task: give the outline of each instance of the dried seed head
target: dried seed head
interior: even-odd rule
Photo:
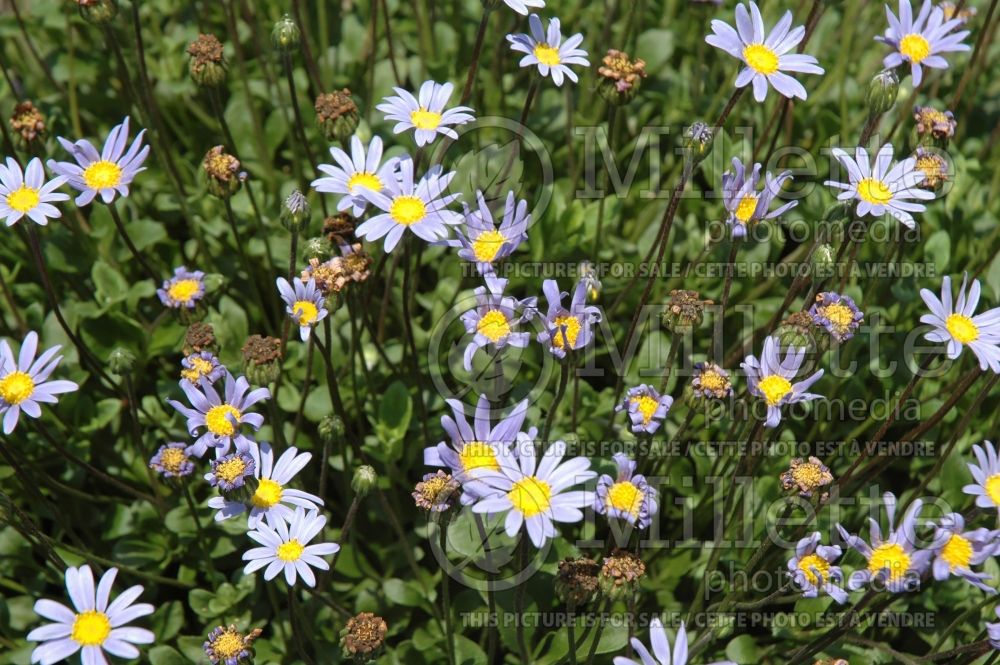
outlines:
[[[197,85],[204,87],[216,87],[221,85],[226,81],[227,69],[223,51],[223,45],[214,35],[202,34],[189,44],[186,50],[189,56],[189,73]]]
[[[935,140],[943,142],[952,138],[957,127],[957,123],[952,112],[948,110],[942,111],[929,107],[914,106],[914,116],[918,136],[923,137],[928,134]]]
[[[610,103],[617,105],[624,105],[633,99],[638,92],[642,79],[647,76],[645,69],[646,62],[641,59],[631,60],[627,53],[610,48],[602,61],[604,63],[597,69],[600,76],[599,90],[602,96]]]
[[[621,600],[632,596],[638,589],[639,583],[644,576],[646,568],[644,563],[638,555],[625,550],[618,549],[604,559],[599,576],[599,582],[602,592],[609,598],[613,600]]]
[[[335,246],[350,245],[356,242],[355,230],[356,226],[356,221],[353,216],[346,212],[342,212],[332,216],[325,218],[323,224],[323,232]]]
[[[587,558],[568,558],[560,562],[555,583],[555,593],[562,601],[575,607],[581,607],[593,600],[599,589],[599,577],[600,567],[594,560]]]
[[[184,348],[184,354],[187,355],[204,351],[216,352],[217,348],[217,341],[215,336],[213,327],[209,324],[201,322],[195,322],[190,325],[185,335]]]
[[[929,190],[936,190],[949,179],[949,162],[939,153],[921,146],[916,149],[914,156],[916,160],[916,168],[924,174],[924,179],[917,185],[922,188]]]
[[[690,290],[672,290],[666,307],[662,315],[662,320],[665,327],[677,334],[683,334],[701,325],[706,305],[713,304],[712,300],[703,300],[698,292]]]
[[[829,469],[816,457],[810,456],[807,462],[801,458],[796,458],[791,461],[789,469],[780,475],[780,479],[783,489],[788,490],[797,489],[800,495],[806,498],[811,497],[816,490],[833,482],[834,478]]]
[[[459,483],[450,475],[439,469],[437,472],[425,474],[422,480],[416,484],[412,496],[417,507],[425,511],[441,513],[450,509],[455,503],[459,495],[460,487]]]
[[[44,137],[46,130],[45,118],[30,100],[18,103],[15,107],[10,119],[10,126],[14,134],[18,135],[22,143],[27,146]]]
[[[342,141],[349,137],[357,128],[360,118],[358,108],[353,100],[349,89],[345,88],[343,90],[320,94],[316,99],[314,106],[318,125],[328,141]]]
[[[282,354],[281,343],[279,339],[254,334],[249,337],[242,348],[244,374],[256,385],[266,385],[276,380],[280,372]]]
[[[351,658],[358,662],[372,662],[383,644],[388,628],[384,619],[370,612],[363,612],[349,619],[346,626],[341,632],[341,644],[345,658]]]

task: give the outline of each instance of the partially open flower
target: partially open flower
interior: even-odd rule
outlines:
[[[351,135],[357,128],[360,118],[357,106],[353,100],[349,89],[345,88],[343,90],[320,94],[315,101],[314,107],[318,124],[323,134],[328,141],[342,141]]]
[[[224,199],[228,198],[237,192],[246,176],[240,169],[240,161],[234,156],[225,152],[224,146],[218,145],[209,150],[202,161],[202,167],[206,177],[209,192],[218,197]]]
[[[560,561],[555,582],[555,594],[564,602],[575,607],[580,607],[591,601],[599,590],[599,583],[598,578],[600,567],[594,560],[582,557],[578,559],[570,558]]]
[[[388,628],[384,619],[370,612],[363,612],[349,619],[346,626],[341,632],[341,644],[345,658],[351,658],[356,662],[369,662],[374,660],[383,644]]]
[[[638,92],[641,80],[647,76],[645,69],[646,62],[641,59],[631,60],[627,53],[610,48],[597,71],[600,76],[599,91],[604,98],[610,103],[618,105],[626,104],[633,99]]]
[[[196,84],[203,87],[216,87],[221,85],[226,81],[227,71],[223,51],[223,45],[214,35],[200,34],[186,49],[189,56],[189,73]]]
[[[23,144],[27,146],[44,137],[46,130],[46,126],[44,117],[31,101],[23,101],[16,105],[10,119],[10,126],[14,134],[19,135]]]
[[[149,467],[166,478],[182,478],[191,474],[195,467],[186,451],[186,443],[174,442],[161,446],[157,452],[149,461]]]

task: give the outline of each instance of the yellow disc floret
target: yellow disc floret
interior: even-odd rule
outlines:
[[[581,330],[581,323],[577,316],[566,315],[555,318],[553,322],[555,329],[552,338],[552,344],[558,348],[565,348],[567,342],[570,349],[575,348],[578,336]]]
[[[305,300],[298,300],[292,306],[292,310],[298,318],[299,325],[303,327],[311,325],[316,321],[319,311],[317,307],[313,302]]]
[[[808,582],[813,585],[823,585],[829,577],[830,565],[826,560],[815,554],[810,554],[801,558],[798,565],[799,570],[804,574]]]
[[[606,502],[608,507],[630,514],[634,518],[638,517],[640,512],[644,496],[638,487],[631,482],[627,481],[621,481],[613,484],[608,491]]]
[[[201,288],[201,281],[194,279],[182,279],[174,282],[167,288],[167,293],[171,300],[180,303],[189,303]]]
[[[435,130],[440,124],[442,117],[440,113],[428,110],[421,106],[419,109],[411,113],[411,122],[417,129],[428,130]]]
[[[743,51],[743,58],[749,67],[758,73],[766,75],[772,74],[778,71],[779,65],[779,57],[774,50],[764,44],[758,43],[746,45]]]
[[[776,406],[792,389],[791,383],[785,378],[779,375],[770,375],[761,379],[758,383],[759,390],[763,393],[765,400],[769,406]]]
[[[868,571],[873,575],[883,572],[887,572],[887,579],[891,582],[900,582],[910,567],[910,558],[901,545],[897,544],[885,544],[874,548],[868,562]]]
[[[489,263],[493,261],[506,240],[505,236],[496,230],[487,230],[479,235],[472,243],[472,249],[477,261]]]
[[[631,398],[630,403],[636,406],[637,410],[642,414],[644,425],[648,424],[652,419],[656,411],[659,407],[659,401],[651,396],[644,394]]]
[[[561,61],[558,48],[553,47],[546,44],[539,44],[535,46],[533,53],[540,64],[552,67],[559,65]]]
[[[740,201],[734,214],[738,222],[745,225],[753,216],[756,210],[758,202],[757,196],[753,194],[746,194]]]
[[[551,486],[546,482],[534,476],[527,476],[514,484],[512,489],[508,493],[508,497],[516,510],[520,511],[526,517],[532,517],[549,509],[551,504]]]
[[[1000,506],[1000,473],[989,476],[986,480],[983,486],[987,494],[996,506]]]
[[[941,549],[939,556],[949,564],[949,568],[953,571],[957,569],[969,569],[973,553],[973,547],[971,542],[964,537],[958,534],[953,534]]]
[[[389,213],[392,219],[398,224],[405,226],[409,226],[422,220],[426,215],[426,207],[423,201],[419,197],[411,195],[402,195],[396,197],[393,201]]]
[[[491,341],[495,343],[506,337],[512,332],[506,315],[502,312],[498,310],[491,310],[481,317],[477,325],[477,332],[481,334]]]
[[[70,638],[82,646],[98,646],[104,643],[111,631],[111,623],[107,615],[100,611],[90,610],[76,615],[71,629]]]
[[[905,36],[900,40],[899,47],[900,54],[908,58],[912,63],[920,63],[931,54],[931,46],[929,42],[925,37],[918,33],[912,33]]]
[[[21,371],[14,371],[0,379],[0,397],[8,404],[13,405],[17,405],[29,398],[33,394],[35,387],[35,383],[29,374]]]
[[[889,188],[883,181],[872,178],[867,178],[860,181],[857,186],[857,191],[860,198],[869,203],[875,205],[887,205],[892,199],[892,194]]]
[[[357,172],[348,179],[347,186],[351,193],[355,195],[357,188],[365,188],[377,192],[381,191],[383,187],[383,183],[377,175],[369,172]]]
[[[217,436],[232,436],[236,431],[236,424],[240,421],[241,415],[240,411],[231,405],[225,404],[211,407],[205,416],[206,426],[211,433]]]
[[[245,474],[247,466],[244,460],[239,456],[233,456],[216,464],[213,471],[215,476],[230,484],[234,482]]]
[[[211,648],[217,658],[221,660],[237,658],[244,649],[245,643],[243,637],[233,630],[228,629],[219,634],[211,643]]]
[[[265,478],[261,478],[259,482],[258,486],[254,494],[251,498],[251,502],[255,507],[265,509],[269,508],[280,502],[283,493],[283,489],[281,485],[273,480]]]
[[[978,328],[969,317],[959,314],[952,313],[946,320],[946,327],[950,335],[957,341],[963,344],[967,344],[978,339],[979,335]]]
[[[277,557],[282,561],[291,562],[297,561],[301,556],[305,548],[298,540],[294,539],[284,543],[277,547],[276,552]]]
[[[122,175],[122,170],[116,163],[105,160],[101,160],[92,163],[82,171],[82,177],[87,187],[94,190],[98,190],[115,187],[120,184]]]
[[[22,184],[18,189],[10,193],[7,197],[7,205],[12,209],[18,212],[27,213],[36,207],[40,202],[39,191]]]
[[[493,447],[486,443],[476,441],[466,442],[459,453],[459,457],[464,471],[467,472],[481,468],[492,470],[499,470],[499,464]]]

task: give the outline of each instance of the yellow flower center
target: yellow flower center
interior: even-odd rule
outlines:
[[[504,235],[495,230],[489,230],[480,234],[476,240],[472,242],[472,248],[477,261],[489,263],[493,261],[506,239]]]
[[[215,476],[231,484],[235,481],[243,476],[246,470],[246,463],[238,456],[224,460],[216,465],[214,471]]]
[[[465,472],[469,472],[475,469],[483,468],[490,470],[497,470],[500,468],[493,448],[489,445],[483,442],[473,441],[465,444],[459,454],[462,467]]]
[[[298,322],[300,326],[308,326],[315,322],[318,315],[318,308],[312,301],[300,300],[294,303],[292,307],[293,311],[298,314]]]
[[[477,332],[483,335],[491,341],[495,343],[508,336],[511,332],[510,326],[507,317],[500,310],[491,310],[481,317],[477,325]]]
[[[743,58],[749,67],[760,74],[769,75],[778,71],[779,65],[779,57],[772,48],[760,43],[754,43],[746,46],[743,51]]]
[[[97,190],[114,187],[120,183],[122,174],[122,170],[116,163],[106,160],[102,160],[91,163],[83,172],[82,176],[87,187],[91,189]]]
[[[933,179],[945,177],[944,165],[940,158],[934,155],[918,157],[916,163],[916,168],[925,174],[926,178]]]
[[[753,216],[756,210],[758,200],[756,195],[752,194],[746,194],[740,201],[734,214],[736,218],[740,223],[745,225]]]
[[[440,125],[442,114],[428,110],[425,108],[421,107],[411,113],[411,122],[417,129],[428,130],[434,130]]]
[[[545,44],[537,44],[534,49],[534,55],[541,64],[551,67],[559,65],[561,61],[558,48],[553,47]]]
[[[888,571],[888,580],[892,582],[899,582],[910,568],[910,557],[899,544],[884,544],[874,549],[868,563],[868,570],[873,576],[883,571]]]
[[[884,205],[888,203],[892,200],[892,194],[888,186],[880,180],[872,178],[867,178],[860,181],[857,186],[857,191],[860,198],[869,203],[876,205]]]
[[[227,630],[221,634],[211,643],[211,647],[217,658],[222,659],[238,657],[243,650],[244,646],[244,640],[239,634],[233,631]]]
[[[976,340],[979,336],[979,332],[978,328],[969,317],[959,314],[952,313],[946,320],[946,328],[951,336],[957,341],[963,344],[967,344]]]
[[[645,495],[632,483],[627,481],[614,483],[608,491],[607,500],[607,506],[614,509],[628,513],[634,517],[638,517],[642,504]]]
[[[581,324],[577,317],[570,315],[557,317],[553,322],[555,329],[552,341],[553,345],[558,348],[564,348],[566,342],[568,342],[569,348],[574,348],[581,329]]]
[[[706,371],[701,376],[701,387],[710,391],[717,392],[725,389],[726,385],[726,381],[721,375],[714,371]]]
[[[969,540],[958,534],[953,534],[946,544],[943,547],[940,553],[940,557],[949,564],[950,570],[963,569],[969,569],[973,551],[973,546]]]
[[[229,404],[222,404],[211,408],[206,414],[205,418],[207,427],[211,433],[217,436],[232,436],[236,430],[236,426],[233,421],[238,423],[241,417],[241,412]]]
[[[630,403],[636,405],[643,418],[643,425],[648,424],[652,419],[659,406],[659,401],[648,395],[642,395],[640,396],[631,398]]]
[[[527,476],[514,484],[512,489],[508,493],[508,497],[516,510],[520,511],[525,517],[531,517],[548,510],[551,503],[551,488],[548,483],[533,476]]]
[[[931,46],[928,40],[919,33],[912,33],[903,37],[900,41],[899,46],[899,50],[902,55],[908,58],[914,63],[919,63],[928,57],[931,53]]]
[[[262,478],[259,482],[258,486],[254,494],[251,498],[251,502],[255,507],[264,509],[272,507],[280,501],[282,497],[283,489],[280,484],[270,479]]]
[[[785,378],[779,375],[770,375],[761,379],[758,383],[758,387],[763,394],[766,401],[769,406],[776,406],[792,389],[791,383]]]
[[[984,487],[988,495],[995,505],[1000,506],[1000,473],[987,477]]]
[[[9,207],[18,212],[27,213],[36,207],[40,203],[40,198],[37,190],[28,187],[22,184],[18,189],[10,193],[7,197],[7,203]]]
[[[834,303],[821,308],[822,313],[838,331],[842,333],[847,331],[854,322],[854,313],[849,307],[841,303]]]
[[[829,578],[830,565],[827,561],[815,554],[811,554],[801,558],[798,565],[799,570],[802,571],[809,583],[815,585],[821,585]]]
[[[383,190],[383,183],[377,175],[367,172],[357,172],[350,177],[347,183],[348,188],[351,194],[355,194],[358,187],[365,188],[377,192]]]
[[[392,203],[389,213],[392,219],[398,224],[408,226],[421,221],[426,215],[426,207],[423,201],[419,197],[410,195],[402,195],[395,198]]]
[[[70,638],[82,646],[99,646],[106,640],[111,631],[111,623],[106,614],[93,610],[89,610],[76,615],[71,631]]]
[[[0,379],[0,397],[6,402],[11,405],[17,405],[30,397],[34,393],[35,384],[30,375],[21,371],[15,371]]]
[[[196,385],[201,378],[208,375],[212,371],[212,366],[211,362],[199,356],[195,356],[187,359],[191,367],[181,369],[181,377]]]
[[[186,303],[191,301],[191,300],[199,290],[201,285],[201,281],[194,279],[183,279],[176,281],[170,285],[167,291],[168,296],[174,301],[180,303]]]
[[[811,463],[804,463],[794,468],[791,473],[794,480],[800,487],[817,488],[825,483],[826,478],[824,472],[818,465]]]
[[[298,540],[293,539],[278,546],[276,553],[277,557],[282,561],[291,562],[297,561],[302,554],[305,548]]]
[[[177,474],[181,471],[181,466],[187,461],[187,456],[184,450],[179,448],[167,448],[160,454],[160,466],[170,473]]]

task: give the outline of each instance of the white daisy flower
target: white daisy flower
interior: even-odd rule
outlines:
[[[311,459],[311,453],[299,453],[296,447],[289,447],[275,463],[273,450],[270,444],[249,442],[248,450],[254,461],[254,473],[258,485],[247,503],[230,500],[222,496],[213,497],[208,502],[209,507],[217,510],[215,521],[221,521],[249,511],[247,523],[250,529],[257,528],[266,520],[272,527],[281,520],[290,521],[294,515],[293,506],[316,511],[324,502],[319,496],[286,487]]]
[[[16,426],[22,411],[29,417],[37,418],[41,416],[40,403],[57,403],[56,395],[79,390],[77,384],[67,380],[47,380],[63,358],[57,355],[62,346],[57,345],[45,351],[36,360],[35,356],[38,346],[38,334],[32,330],[26,335],[16,359],[7,341],[0,339],[0,412],[3,416],[3,434],[10,434]]]
[[[26,216],[39,225],[47,225],[48,219],[61,217],[61,212],[50,203],[69,200],[69,195],[54,191],[66,182],[66,177],[58,176],[46,183],[42,161],[38,157],[31,159],[23,173],[17,161],[9,157],[6,160],[6,166],[0,164],[0,217],[3,217],[7,226],[12,226]]]
[[[503,0],[506,5],[522,15],[528,15],[529,8],[544,8],[545,4],[544,0]]]
[[[383,144],[380,137],[373,137],[366,151],[360,139],[352,135],[350,155],[338,147],[330,147],[330,153],[336,164],[319,164],[317,168],[327,176],[312,181],[311,186],[318,192],[324,193],[343,194],[337,203],[337,209],[342,212],[350,209],[353,216],[361,216],[367,205],[367,201],[361,194],[361,187],[378,192],[384,190],[384,183],[395,178],[398,159],[392,158],[382,163],[383,151]]]
[[[497,450],[496,460],[499,465],[498,471],[485,468],[475,469],[470,473],[476,480],[475,492],[478,498],[473,507],[473,512],[491,515],[506,513],[505,530],[508,536],[514,537],[525,524],[531,542],[539,549],[556,534],[554,522],[580,522],[583,518],[582,509],[594,504],[594,492],[581,490],[567,491],[567,489],[596,477],[596,472],[590,470],[590,461],[584,457],[576,457],[561,464],[567,445],[562,441],[553,442],[538,461],[534,442],[521,433],[515,451]]]
[[[246,575],[265,567],[264,579],[270,581],[283,571],[287,585],[295,585],[299,576],[308,586],[313,587],[316,581],[312,568],[328,571],[329,565],[320,557],[335,554],[341,547],[335,543],[308,544],[324,529],[326,517],[313,510],[307,513],[302,507],[298,507],[287,524],[282,518],[269,523],[260,523],[255,530],[248,532],[248,536],[262,545],[244,552],[242,559],[248,562],[243,570]]]
[[[417,147],[432,143],[439,133],[455,140],[459,136],[450,126],[462,125],[474,120],[473,109],[465,106],[460,106],[445,110],[445,107],[455,88],[450,82],[442,84],[429,80],[422,84],[417,97],[402,88],[394,87],[397,96],[386,97],[376,108],[385,114],[385,120],[397,121],[393,131],[396,135],[413,128]]]
[[[462,223],[462,216],[456,212],[450,211],[445,208],[458,198],[459,194],[444,195],[456,172],[443,173],[440,165],[433,166],[418,182],[414,182],[414,163],[408,156],[399,162],[399,179],[387,182],[384,192],[377,192],[367,189],[362,190],[363,196],[383,212],[373,216],[357,227],[356,236],[372,241],[385,237],[384,252],[392,252],[407,229],[430,243],[448,235],[448,226]]]
[[[583,40],[583,35],[578,33],[563,41],[558,17],[550,19],[547,31],[543,29],[542,20],[533,13],[529,18],[529,27],[531,34],[508,34],[507,38],[512,50],[526,54],[519,63],[522,68],[535,65],[542,76],[551,76],[556,86],[561,86],[565,76],[575,83],[578,82],[578,76],[570,69],[569,65],[589,66],[586,51],[579,48]]]
[[[764,23],[756,3],[751,0],[749,12],[744,4],[738,4],[735,11],[736,29],[721,20],[712,20],[713,34],[704,38],[707,43],[718,48],[743,61],[747,66],[738,75],[734,85],[739,89],[752,83],[755,101],[761,102],[765,99],[769,83],[780,94],[788,98],[807,99],[806,90],[799,82],[784,72],[823,74],[825,70],[819,66],[815,57],[806,54],[790,53],[805,37],[805,27],[801,26],[791,29],[793,17],[790,11],[786,12],[765,39]]]
[[[858,146],[853,158],[844,150],[836,148],[831,152],[848,171],[849,182],[826,181],[825,185],[843,190],[837,197],[840,201],[857,199],[857,212],[859,216],[871,215],[877,217],[887,213],[909,228],[915,228],[915,221],[910,213],[924,211],[926,206],[906,199],[930,200],[936,197],[933,193],[919,188],[919,184],[924,178],[923,172],[916,168],[916,158],[910,157],[893,165],[892,160],[894,150],[892,144],[884,144],[872,162],[866,149]]]
[[[650,628],[651,652],[638,638],[632,637],[631,644],[641,661],[619,656],[614,658],[613,665],[688,665],[688,639],[684,622],[681,623],[672,649],[660,618],[655,616],[650,622]],[[736,665],[731,661],[720,661],[710,665]]]
[[[27,636],[27,640],[41,643],[31,653],[31,663],[50,665],[62,662],[79,651],[82,665],[107,665],[106,653],[132,660],[141,654],[134,644],[152,644],[156,638],[150,630],[126,625],[136,619],[153,613],[154,607],[147,603],[132,604],[145,589],[140,585],[132,586],[111,602],[110,594],[118,569],[112,567],[103,575],[96,588],[90,566],[84,565],[78,568],[70,567],[65,571],[65,584],[74,609],[52,600],[40,599],[34,605],[35,613],[54,622],[34,629]]]
[[[978,359],[981,369],[1000,373],[1000,308],[994,308],[975,316],[981,293],[980,281],[974,280],[967,296],[966,291],[968,276],[966,272],[954,304],[952,300],[951,279],[947,275],[943,279],[940,301],[929,289],[921,289],[920,294],[932,314],[921,316],[921,322],[933,326],[934,330],[925,334],[925,338],[933,342],[947,342],[947,358],[957,359],[966,345]]]
[[[992,442],[985,440],[982,446],[974,445],[973,452],[977,463],[966,463],[976,483],[964,485],[962,492],[976,497],[976,506],[983,508],[995,507],[1000,509],[1000,457]]]
[[[898,19],[887,4],[885,8],[889,26],[883,35],[874,38],[891,46],[895,51],[884,58],[884,65],[888,68],[896,68],[909,61],[914,86],[920,86],[922,79],[922,67],[944,69],[948,67],[947,61],[939,54],[958,51],[967,51],[971,48],[962,42],[970,33],[966,31],[950,32],[965,23],[960,17],[947,20],[942,7],[934,7],[930,0],[925,0],[915,20],[910,0],[899,0],[899,14]]]

